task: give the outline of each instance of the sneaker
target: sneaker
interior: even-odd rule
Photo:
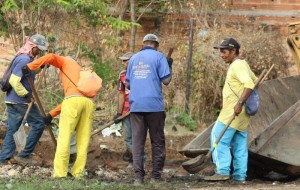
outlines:
[[[133,184],[135,186],[140,186],[144,185],[144,179],[142,178],[136,178]]]
[[[212,176],[205,176],[203,179],[206,181],[225,181],[230,179],[230,176],[228,175],[215,174]]]
[[[18,163],[17,164],[24,166],[38,166],[42,165],[42,164],[32,159],[32,157],[28,156],[26,157],[14,156],[14,160]]]

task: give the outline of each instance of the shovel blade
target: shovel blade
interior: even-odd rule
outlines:
[[[198,173],[200,171],[207,167],[210,163],[210,156],[204,155],[200,155],[195,158],[189,160],[183,163],[182,162],[182,167],[187,171],[192,174]]]
[[[26,133],[23,125],[22,125],[18,128],[20,129],[16,132],[15,133],[13,136],[16,146],[17,151],[20,152],[24,149],[26,142],[26,140],[28,135]]]

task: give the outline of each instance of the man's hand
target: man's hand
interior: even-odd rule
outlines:
[[[52,117],[49,113],[42,119],[44,119],[44,123],[47,125],[50,125],[51,123],[53,118]]]
[[[27,103],[35,101],[34,100],[32,96],[33,95],[29,93],[27,94],[23,97],[26,101]]]
[[[32,72],[27,65],[26,65],[22,67],[22,72],[25,77],[30,77]]]
[[[167,61],[170,69],[172,69],[173,59],[171,58],[167,58]]]
[[[237,116],[241,113],[243,107],[243,103],[239,103],[239,102],[235,105],[234,109],[234,113],[236,117]]]
[[[121,121],[123,120],[119,119],[117,119],[123,115],[121,113],[117,113],[114,117],[113,119],[116,124],[120,122]]]

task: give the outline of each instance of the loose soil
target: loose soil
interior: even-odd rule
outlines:
[[[278,178],[278,175],[268,178],[253,178],[248,180],[246,184],[235,184],[230,181],[222,182],[206,182],[202,180],[203,175],[209,175],[213,174],[213,165],[195,175],[189,174],[181,167],[181,163],[188,159],[177,152],[197,135],[190,132],[182,133],[182,127],[178,126],[178,131],[174,132],[171,128],[166,130],[166,141],[167,157],[165,163],[163,177],[168,181],[155,189],[232,189],[284,189],[300,189],[300,180],[296,179]],[[104,183],[117,182],[127,184],[131,184],[134,179],[134,173],[131,164],[122,160],[122,156],[125,150],[125,146],[123,138],[114,136],[104,137],[100,134],[91,138],[86,169],[86,174],[88,179],[96,179]],[[33,158],[41,164],[41,166],[22,167],[17,165],[12,158],[8,164],[0,166],[0,178],[8,178],[16,176],[29,176],[33,174],[41,178],[51,178],[53,171],[53,161],[55,150],[46,129],[34,152]],[[151,165],[151,147],[149,137],[146,142],[146,156],[145,169],[147,174],[145,180],[150,181]],[[6,131],[6,126],[0,126],[0,145],[2,146]],[[180,130],[181,135],[177,134]]]

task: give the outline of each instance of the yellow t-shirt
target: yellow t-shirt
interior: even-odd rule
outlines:
[[[244,88],[248,88],[253,89],[255,85],[257,78],[249,67],[248,63],[244,60],[237,59],[230,65],[227,74],[225,81],[224,87],[222,92],[223,98],[223,104],[222,109],[218,118],[218,120],[225,124],[230,120],[234,113],[234,107],[237,103],[240,97],[243,92]],[[248,126],[250,120],[250,116],[246,113],[245,106],[243,106],[242,112],[236,117],[230,125],[231,127],[240,131],[245,131]]]

